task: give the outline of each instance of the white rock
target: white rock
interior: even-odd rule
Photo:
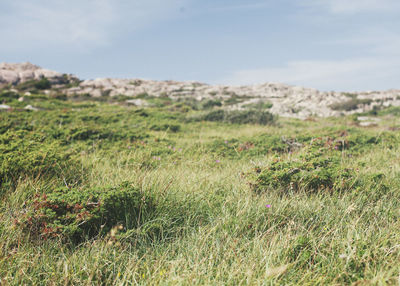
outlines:
[[[365,121],[362,122],[361,123],[360,121],[359,126],[364,127],[371,127],[379,125],[375,122]]]
[[[56,83],[64,80],[64,76],[61,73],[39,67],[30,63],[0,63],[0,83],[15,84],[28,81],[33,79],[38,80],[44,77],[48,78],[52,83]],[[70,75],[68,76],[72,79],[76,79],[74,76]]]
[[[128,104],[134,105],[137,106],[149,106],[148,102],[144,100],[140,99],[132,99],[124,101]]]
[[[380,118],[376,118],[365,116],[360,116],[356,118],[358,119],[356,120],[361,121],[371,121],[378,122],[382,120]]]
[[[3,104],[0,104],[0,110],[7,110],[11,109],[11,107],[7,105]]]
[[[32,105],[28,105],[24,107],[25,110],[36,111],[41,110],[38,108],[32,106]]]

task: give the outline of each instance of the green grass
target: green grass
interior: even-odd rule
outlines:
[[[43,104],[45,110],[34,112],[15,110],[0,113],[0,162],[2,178],[0,182],[0,285],[305,285],[398,285],[400,272],[400,136],[396,130],[400,125],[400,117],[391,109],[379,112],[379,126],[368,128],[356,127],[352,117],[321,119],[310,121],[280,118],[267,125],[201,121],[190,120],[203,115],[202,111],[191,110],[182,112],[163,106],[146,109],[100,102],[63,100],[42,96],[29,98],[31,105]],[[124,181],[135,190],[132,210],[110,200],[109,190],[117,190],[118,199],[126,197]],[[34,227],[28,220],[42,218],[44,213],[52,225],[62,226],[57,232],[49,234],[42,225]],[[80,229],[79,240],[69,238],[63,226],[71,222]],[[344,171],[351,176],[350,184],[343,188],[335,184]],[[18,106],[17,96],[11,95],[10,104]],[[318,181],[314,175],[325,175],[329,180]],[[83,205],[75,208],[65,206],[68,202]],[[85,235],[84,228],[89,222],[91,231]],[[56,204],[65,207],[64,212],[58,212]],[[105,203],[104,208],[96,208],[96,203]],[[146,201],[151,209],[142,209]],[[64,218],[70,214],[74,221]],[[90,213],[81,215],[86,209]]]

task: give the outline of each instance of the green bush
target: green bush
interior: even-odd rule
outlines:
[[[26,204],[31,207],[18,223],[29,232],[32,238],[41,238],[45,239],[57,237],[74,241],[78,241],[98,235],[102,235],[107,234],[114,226],[121,225],[125,229],[132,229],[141,225],[147,215],[154,211],[155,207],[152,198],[141,193],[139,189],[126,182],[116,187],[104,187],[85,189],[69,189],[65,187],[56,189],[37,196]]]
[[[227,113],[225,117],[225,121],[232,123],[241,124],[255,124],[266,125],[271,123],[274,122],[275,118],[274,117],[270,112],[266,111],[256,110],[258,111],[252,110],[249,110],[245,111],[232,111]]]
[[[43,78],[41,79],[37,82],[34,85],[35,88],[39,90],[43,90],[52,88],[51,87],[51,84],[49,80],[47,78]]]
[[[268,109],[272,108],[273,104],[269,102],[266,102],[260,101],[258,102],[244,105],[243,107],[250,109],[257,109],[261,110],[264,109]]]
[[[159,131],[170,131],[175,133],[180,131],[181,130],[181,126],[177,124],[171,124],[165,123],[167,124],[156,124],[151,126],[150,129],[150,130]]]
[[[8,102],[16,100],[21,96],[17,93],[12,91],[4,91],[0,93],[0,103],[4,102]]]
[[[284,191],[316,191],[325,189],[332,190],[341,190],[349,188],[355,177],[355,172],[351,169],[342,168],[340,157],[336,156],[332,153],[328,156],[322,152],[311,149],[307,153],[296,160],[281,160],[277,159],[268,165],[266,169],[262,170],[257,177],[254,186],[255,190],[260,191],[272,188],[275,189],[280,189]]]
[[[276,121],[276,117],[267,111],[259,110],[245,110],[243,111],[239,110],[231,111],[227,111],[221,109],[217,110],[214,110],[200,116],[194,120],[201,121],[206,121],[223,122],[237,124],[256,124],[265,125],[274,123]]]
[[[218,155],[223,157],[238,158],[246,157],[265,156],[266,154],[281,153],[285,153],[293,151],[300,149],[303,145],[293,140],[293,143],[288,142],[288,140],[276,135],[267,134],[259,136],[247,138],[245,137],[236,139],[224,140],[220,139],[211,141],[205,145],[207,150]]]
[[[201,104],[202,109],[210,109],[214,107],[220,107],[222,106],[222,102],[219,100],[207,100]]]
[[[50,178],[55,177],[62,178],[68,181],[74,179],[79,176],[80,164],[78,160],[74,157],[72,152],[64,149],[56,142],[47,141],[45,135],[39,133],[35,134],[21,130],[12,132],[10,131],[0,135],[0,186],[8,182],[14,184],[21,178],[30,177],[34,178],[43,177]]]
[[[49,80],[45,77],[39,80],[30,80],[19,84],[15,87],[19,90],[28,91],[28,90],[31,91],[36,92],[34,91],[41,90],[49,89],[51,88],[51,84]]]
[[[370,99],[362,99],[352,98],[344,102],[341,102],[333,104],[330,106],[333,110],[344,111],[350,111],[355,110],[357,109],[359,105],[368,105],[372,103],[372,100]]]
[[[198,118],[200,120],[209,121],[220,122],[224,121],[225,115],[226,112],[224,110],[221,109],[217,110],[211,111]]]

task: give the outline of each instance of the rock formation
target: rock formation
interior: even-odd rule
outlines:
[[[28,62],[26,63],[0,63],[0,84],[11,84],[15,85],[21,83],[33,80],[39,80],[43,78],[47,78],[51,83],[56,84],[62,84],[68,81],[77,79],[73,76],[64,74],[39,67]]]

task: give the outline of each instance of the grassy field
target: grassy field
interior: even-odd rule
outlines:
[[[274,117],[259,110],[242,113],[223,113],[210,103],[211,109],[198,108],[191,103],[172,103],[163,99],[155,100],[154,107],[145,109],[124,105],[119,102],[90,101],[86,99],[69,100],[41,95],[28,96],[21,103],[16,94],[2,93],[2,101],[15,109],[0,113],[0,285],[305,285],[398,285],[400,281],[400,109],[390,108],[375,112],[373,116],[381,119],[375,127],[358,127],[357,116],[337,118],[299,120]],[[27,103],[42,109],[38,111],[21,110]]]

